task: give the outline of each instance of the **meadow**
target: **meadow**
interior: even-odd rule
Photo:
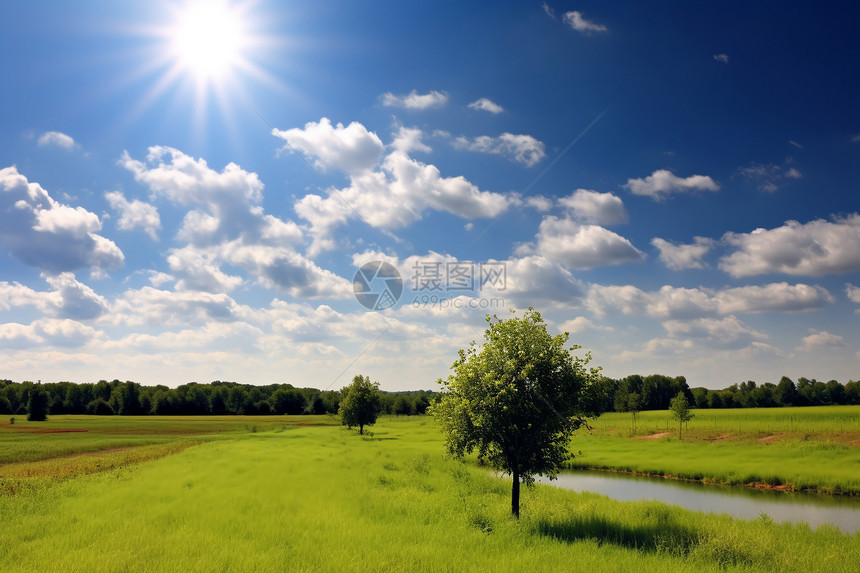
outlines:
[[[608,571],[854,571],[860,559],[860,534],[846,535],[826,525],[814,531],[805,525],[776,524],[766,519],[747,521],[688,511],[656,502],[618,502],[593,494],[581,494],[541,485],[523,489],[521,520],[510,518],[510,483],[470,460],[459,462],[444,457],[441,437],[429,417],[382,418],[363,439],[330,416],[190,418],[54,416],[37,431],[0,424],[0,483],[19,485],[0,492],[0,563],[5,571],[61,570],[66,571],[246,571],[437,571],[593,570]],[[611,417],[597,421],[591,442],[606,437],[639,445],[663,440],[637,440],[634,436],[612,435]],[[619,415],[616,434],[624,434],[625,415]],[[136,452],[140,458],[113,459]]]
[[[860,406],[829,406],[802,408],[766,408],[710,410],[692,410],[696,417],[683,428],[682,439],[678,439],[678,424],[672,421],[669,411],[648,411],[637,413],[635,431],[631,413],[606,413],[593,422],[591,434],[579,433],[572,444],[575,456],[570,465],[574,468],[605,469],[696,480],[737,486],[768,487],[827,494],[860,496]]]

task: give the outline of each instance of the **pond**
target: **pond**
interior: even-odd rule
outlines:
[[[724,513],[740,519],[757,519],[764,513],[776,522],[806,522],[813,528],[826,523],[834,526],[847,533],[860,532],[860,503],[856,499],[825,497],[794,493],[766,491],[708,485],[692,482],[635,476],[608,472],[588,471],[563,472],[553,481],[538,476],[537,482],[581,492],[586,491],[601,494],[620,501],[655,500],[684,507],[693,510],[720,514]]]

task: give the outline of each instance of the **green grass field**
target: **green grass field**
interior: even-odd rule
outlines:
[[[540,486],[524,489],[520,521],[510,518],[510,485],[471,461],[458,462],[444,458],[441,437],[429,418],[382,418],[366,439],[343,428],[331,417],[199,418],[99,418],[55,416],[43,428],[85,429],[89,432],[37,433],[0,426],[0,452],[13,461],[18,450],[26,459],[0,464],[0,483],[31,484],[0,493],[0,563],[5,571],[469,571],[578,570],[611,571],[854,571],[860,559],[860,534],[846,535],[826,526],[814,531],[804,525],[782,525],[762,520],[746,521],[687,511],[655,502],[616,502],[603,497]],[[106,461],[80,471],[59,471],[83,458]],[[148,451],[139,458],[106,463],[111,456]],[[139,445],[117,447],[109,438],[142,439]],[[92,451],[101,438],[109,451]]]
[[[571,447],[577,454],[571,466],[619,470],[700,480],[735,485],[778,486],[782,488],[832,494],[860,495],[860,406],[833,406],[809,408],[694,410],[696,416],[683,431],[682,439],[678,440],[678,426],[667,411],[651,411],[638,413],[634,433],[631,414],[608,413],[595,420],[591,434],[578,434]]]

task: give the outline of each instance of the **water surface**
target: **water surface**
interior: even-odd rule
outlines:
[[[816,496],[798,493],[765,491],[708,485],[692,482],[635,476],[609,472],[587,471],[563,472],[553,481],[538,476],[538,482],[576,491],[588,491],[604,495],[620,501],[655,500],[684,507],[693,510],[720,514],[724,513],[740,519],[755,519],[765,514],[777,522],[806,522],[813,528],[826,523],[837,527],[848,534],[860,531],[860,501],[850,498]]]

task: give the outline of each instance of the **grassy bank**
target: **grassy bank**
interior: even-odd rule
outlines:
[[[571,445],[577,455],[571,466],[671,476],[734,485],[760,486],[767,485],[790,489],[829,494],[860,495],[860,406],[835,406],[811,408],[697,410],[696,416],[683,431],[683,439],[679,439],[677,423],[672,422],[669,412],[639,412],[634,432],[631,414],[606,413],[594,422],[591,434],[580,433]]]
[[[509,484],[473,464],[453,462],[442,455],[441,439],[428,419],[384,419],[373,428],[373,439],[363,439],[341,427],[284,425],[265,432],[234,432],[163,457],[55,482],[53,486],[0,497],[4,526],[0,531],[0,558],[5,570],[115,571],[308,570],[339,571],[529,570],[674,571],[760,570],[765,571],[851,571],[860,558],[860,535],[846,536],[832,528],[780,525],[760,520],[749,522],[681,510],[654,502],[625,503],[541,486],[524,490],[522,519],[518,522],[509,517]]]

